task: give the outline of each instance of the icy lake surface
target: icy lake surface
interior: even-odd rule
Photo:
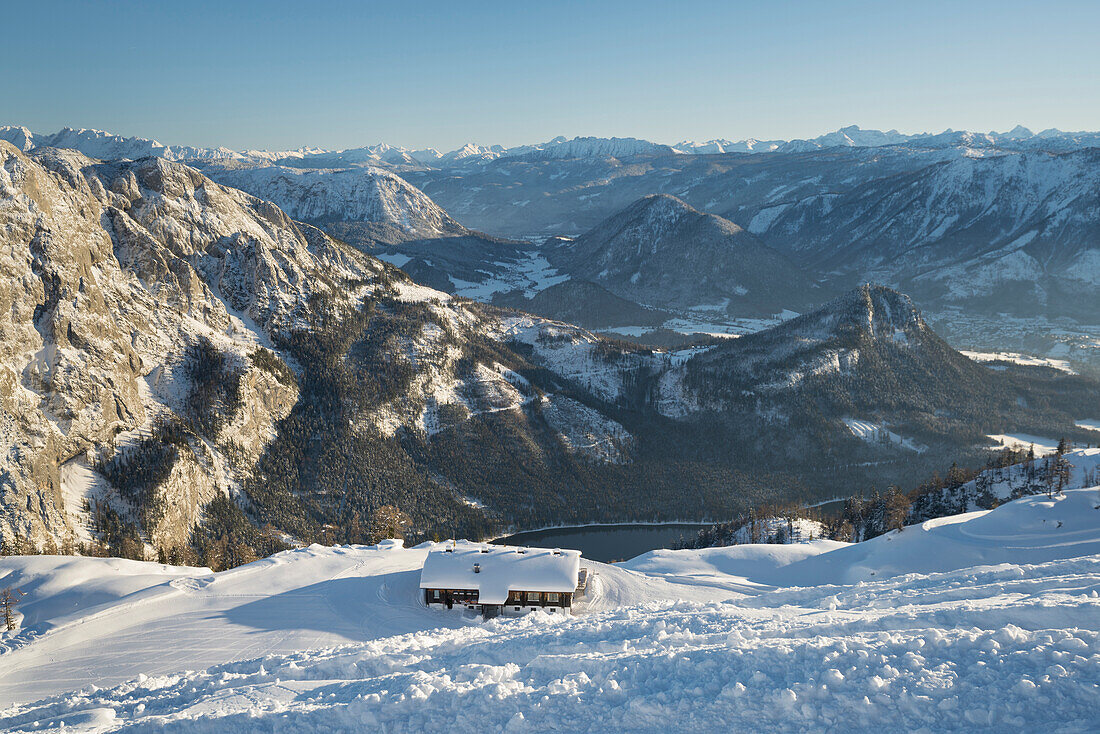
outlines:
[[[584,558],[607,563],[629,559],[653,550],[673,547],[679,540],[691,538],[701,529],[708,527],[713,523],[686,523],[682,524],[643,524],[599,525],[556,528],[518,533],[495,540],[494,543],[545,548],[566,548],[580,550]]]

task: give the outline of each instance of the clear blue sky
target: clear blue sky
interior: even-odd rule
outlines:
[[[1018,123],[1037,128],[1100,129],[1100,2],[937,2],[751,2],[546,2],[323,2],[194,2],[73,2],[0,0],[0,124],[22,124],[44,133],[66,126],[92,127],[179,144],[282,148],[310,145],[339,149],[378,142],[449,149],[468,141],[509,145],[544,140],[557,135],[635,136],[670,143],[686,138],[810,137],[849,124],[914,132],[954,129],[1005,130]]]

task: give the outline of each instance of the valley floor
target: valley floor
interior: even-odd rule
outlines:
[[[429,610],[418,603],[418,571],[429,546],[319,547],[291,551],[223,573],[109,559],[30,557],[0,559],[0,586],[17,585],[27,592],[23,629],[0,637],[0,723],[4,731],[337,731],[542,730],[665,731],[670,727],[707,731],[921,730],[958,731],[1005,727],[1060,732],[1095,731],[1100,725],[1100,490],[1093,488],[1018,500],[994,510],[935,520],[856,545],[831,542],[653,552],[616,566],[585,562],[595,573],[589,594],[571,617],[537,614],[486,622],[460,611]]]

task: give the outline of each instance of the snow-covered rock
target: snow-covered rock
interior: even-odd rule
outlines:
[[[395,174],[376,168],[356,168],[328,171],[304,170],[275,166],[252,168],[206,169],[205,173],[222,184],[246,191],[251,194],[274,203],[295,219],[320,223],[336,221],[372,223],[391,226],[411,238],[433,238],[465,234],[466,230],[424,194]]]
[[[126,137],[100,130],[64,128],[56,133],[47,135],[35,134],[22,127],[0,127],[0,140],[6,140],[25,151],[38,147],[66,148],[76,150],[90,157],[103,160],[134,159],[151,156],[174,160],[188,160],[240,158],[240,154],[226,148],[204,148],[189,146],[168,146],[155,140],[136,137]]]

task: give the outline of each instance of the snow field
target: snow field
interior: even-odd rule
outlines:
[[[0,707],[75,690],[87,685],[112,686],[140,675],[162,675],[186,669],[197,670],[229,662],[347,643],[357,643],[436,628],[479,626],[480,616],[427,609],[420,600],[420,571],[431,543],[404,550],[397,541],[378,546],[311,547],[290,551],[221,573],[124,560],[54,556],[7,557],[0,559],[0,588],[11,585],[27,592],[20,610],[26,617],[17,633],[0,632]],[[685,585],[585,560],[584,565],[596,573],[586,598],[578,604],[578,611],[595,611],[633,604],[639,599],[708,601],[733,598],[735,585],[720,587]]]
[[[960,350],[960,353],[979,363],[992,362],[1008,362],[1028,366],[1045,366],[1071,374],[1077,374],[1069,365],[1068,361],[1058,359],[1039,357],[1011,352],[984,352]]]
[[[1096,726],[1100,699],[1100,635],[1095,628],[1051,628],[1029,624],[1029,612],[1039,609],[1077,610],[1079,618],[1096,620],[1100,607],[1096,592],[1100,571],[1094,558],[1088,566],[1056,563],[1022,568],[999,581],[995,570],[982,588],[990,592],[968,616],[952,608],[951,598],[961,593],[958,576],[911,576],[900,582],[860,586],[853,609],[833,610],[836,589],[806,590],[797,604],[748,609],[737,602],[655,602],[570,618],[539,613],[452,629],[435,629],[352,645],[226,664],[205,671],[137,678],[112,689],[86,690],[0,713],[0,727],[16,731],[85,730],[220,732],[249,731],[346,731],[366,726],[392,732],[456,730],[525,731],[548,727],[584,731],[663,731],[671,724],[706,731],[853,729],[972,731],[992,727],[1087,731]],[[988,608],[999,608],[1017,623],[987,614]]]
[[[987,436],[996,444],[995,451],[1005,447],[1017,450],[1026,450],[1030,447],[1034,447],[1036,456],[1040,457],[1055,453],[1059,439],[1037,436],[1030,434],[1016,433],[1018,434],[992,434]]]
[[[617,566],[581,561],[595,573],[573,616],[543,614],[486,621],[464,611],[427,610],[418,600],[419,569],[431,544],[408,549],[393,541],[374,547],[305,547],[219,574],[128,561],[38,556],[0,559],[0,585],[18,584],[28,592],[23,630],[0,634],[1,731],[358,731],[418,732],[448,729],[512,732],[540,729],[664,732],[671,726],[700,731],[964,731],[1010,729],[1085,732],[1100,728],[1100,487],[1016,499],[994,509],[933,520],[856,545],[821,540],[793,545],[746,545],[690,551],[654,551]],[[1074,482],[1084,476],[1100,449],[1074,453]]]

